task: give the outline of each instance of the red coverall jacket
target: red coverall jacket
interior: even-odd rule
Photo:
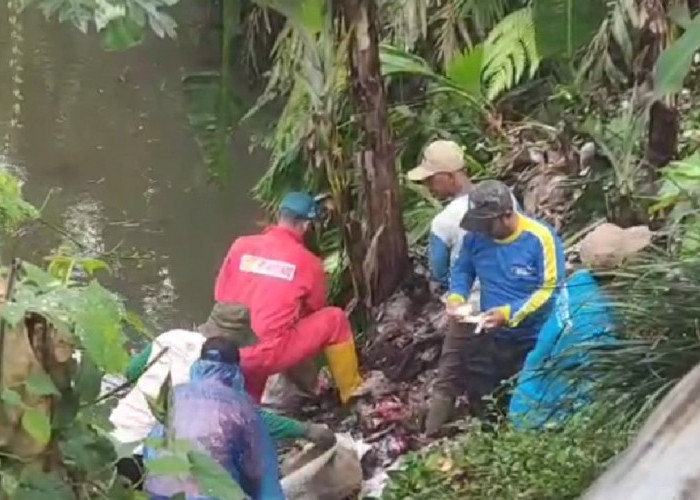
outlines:
[[[326,346],[353,341],[350,324],[343,310],[335,307],[325,307],[327,285],[322,261],[305,247],[301,237],[289,229],[281,226],[272,226],[259,235],[241,237],[234,241],[219,272],[215,288],[216,302],[242,303],[250,309],[252,328],[260,340],[256,345],[241,349],[241,364],[250,393],[257,399],[261,397],[267,377],[273,374],[283,372],[319,354]]]

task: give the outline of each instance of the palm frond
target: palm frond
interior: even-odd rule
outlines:
[[[275,42],[272,39],[275,34],[272,29],[271,19],[271,15],[267,8],[256,5],[253,5],[250,10],[244,17],[243,26],[243,62],[250,72],[255,76],[260,75],[260,64],[263,59],[267,57],[265,52],[260,48],[266,48]]]
[[[429,12],[436,0],[384,0],[379,3],[382,10],[382,18],[387,23],[385,27],[388,39],[394,44],[406,50],[412,50],[420,40],[426,39],[428,32],[428,20]]]
[[[522,2],[515,0],[382,0],[380,4],[382,11],[382,19],[386,21],[386,41],[406,51],[412,51],[420,46],[420,42],[426,42],[431,49],[421,54],[434,62],[445,66],[453,57],[467,48],[471,48],[485,39],[490,29],[494,26],[510,11],[521,6]]]
[[[436,199],[422,186],[412,183],[407,183],[402,198],[404,206],[404,223],[408,236],[409,245],[414,246],[426,238],[428,234],[432,220],[442,208],[442,204]]]
[[[648,118],[644,110],[638,109],[631,103],[616,116],[608,121],[598,121],[591,127],[584,127],[595,140],[602,152],[609,160],[615,175],[616,188],[622,196],[629,197],[634,195],[643,164],[641,157],[641,144],[640,139]]]
[[[472,38],[469,33],[464,18],[460,16],[459,2],[448,1],[431,16],[430,23],[434,27],[436,35],[436,51],[438,56],[438,60],[444,65],[448,63],[451,59],[461,51],[461,47],[465,42],[470,47],[473,43]]]
[[[527,72],[530,78],[534,77],[541,59],[537,49],[534,24],[531,8],[527,7],[516,11],[506,16],[493,28],[484,44],[484,57],[482,77],[486,88],[486,96],[490,101],[503,92],[515,86]]]
[[[471,29],[480,40],[483,40],[494,26],[505,17],[508,12],[515,8],[519,7],[523,3],[510,0],[492,0],[488,1],[478,0],[456,0],[455,3],[458,8],[460,18],[469,22]]]
[[[623,84],[627,82],[634,69],[637,46],[645,15],[644,9],[639,5],[638,0],[610,0],[609,5],[609,12],[590,44],[579,65],[577,79],[595,82],[606,80],[614,84]]]

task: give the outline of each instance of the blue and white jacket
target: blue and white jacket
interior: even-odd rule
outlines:
[[[460,223],[468,208],[469,196],[465,194],[454,199],[432,220],[429,239],[429,261],[432,278],[446,289],[449,285],[450,269],[456,260],[466,232],[460,227]]]
[[[510,237],[504,240],[495,240],[478,233],[467,233],[451,274],[450,293],[464,298],[468,297],[475,279],[479,280],[481,287],[480,299],[482,311],[501,309],[507,321],[507,328],[498,336],[510,338],[514,335],[521,340],[534,339],[552,311],[565,274],[565,262],[563,245],[559,237],[551,227],[544,223],[519,213],[518,227]]]

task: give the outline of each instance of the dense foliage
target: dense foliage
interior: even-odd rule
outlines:
[[[116,474],[115,463],[122,454],[130,454],[130,449],[116,449],[108,434],[111,427],[106,417],[120,391],[102,392],[102,380],[105,375],[123,375],[128,364],[127,329],[138,335],[147,335],[140,319],[126,309],[120,297],[101,286],[94,276],[96,272],[109,270],[104,262],[94,259],[76,258],[61,254],[49,258],[46,270],[26,262],[15,261],[10,269],[5,269],[2,294],[5,298],[0,309],[0,410],[1,462],[0,483],[5,499],[53,498],[60,500],[102,498],[132,500],[145,498],[143,494],[130,488]],[[181,443],[152,443],[167,456],[153,461],[148,467],[160,474],[192,473],[204,491],[224,500],[239,500],[245,497],[225,470],[206,454],[185,448]],[[0,170],[0,185],[4,193],[0,200],[0,223],[6,237],[21,224],[39,216],[37,209],[23,200],[18,180],[5,170]],[[169,396],[165,384],[163,398]],[[26,432],[26,440],[17,436]]]
[[[477,425],[470,426],[465,436],[441,450],[414,455],[404,463],[401,471],[396,474],[382,498],[389,500],[404,500],[424,498],[489,500],[493,499],[562,500],[578,498],[580,494],[605,467],[609,459],[625,447],[629,436],[628,430],[618,421],[610,420],[601,425],[593,427],[589,416],[580,415],[560,429],[543,431],[519,431],[500,424],[494,428],[484,429]]]
[[[574,498],[627,440],[628,421],[635,422],[700,359],[697,325],[698,268],[696,258],[700,233],[697,203],[700,176],[697,151],[700,122],[694,107],[693,59],[700,44],[700,18],[697,1],[603,0],[377,0],[382,40],[381,69],[387,85],[399,174],[417,163],[423,144],[435,138],[451,138],[463,145],[472,177],[498,176],[512,183],[528,209],[563,229],[571,248],[591,223],[601,217],[626,226],[643,222],[658,229],[659,252],[617,273],[609,290],[617,309],[621,343],[603,348],[590,346],[595,360],[580,376],[596,380],[602,413],[578,417],[561,429],[541,434],[523,433],[502,426],[486,431],[473,429],[470,437],[449,452],[413,459],[392,485],[388,498]],[[271,210],[287,189],[305,188],[329,194],[330,224],[320,235],[319,247],[333,276],[333,297],[345,303],[357,290],[349,282],[346,270],[352,260],[346,231],[365,223],[360,176],[352,164],[361,139],[350,97],[347,30],[333,3],[322,0],[222,1],[222,66],[216,74],[196,75],[186,80],[189,115],[210,169],[222,178],[234,168],[223,150],[231,128],[270,102],[281,102],[284,109],[261,144],[271,152],[271,165],[253,192]],[[31,0],[46,10],[83,28],[93,21],[110,47],[129,47],[140,40],[149,22],[157,35],[169,34],[174,25],[162,17],[163,1],[64,2],[59,0]],[[413,249],[419,256],[431,218],[441,207],[425,190],[401,181],[404,220]],[[264,78],[266,86],[257,104],[246,113],[231,104],[230,71],[232,40],[241,41],[251,76]],[[107,366],[99,366],[101,348],[75,322],[96,318],[64,318],[100,370],[118,369],[120,355]],[[46,293],[75,298],[80,295],[65,279],[60,292],[35,287],[28,292],[27,304]],[[119,306],[104,307],[113,323],[121,321]],[[83,283],[105,298],[97,284]],[[24,215],[19,204],[7,213]],[[117,342],[119,332],[112,327],[111,342]],[[45,423],[33,429],[45,437]]]
[[[697,257],[678,258],[676,254],[658,250],[641,256],[635,262],[608,274],[605,290],[615,309],[618,340],[614,343],[580,345],[591,357],[587,364],[567,368],[566,376],[592,384],[596,403],[561,426],[538,432],[516,429],[503,424],[485,430],[473,424],[459,444],[412,456],[392,479],[387,498],[415,498],[430,494],[445,498],[553,499],[577,498],[607,465],[610,458],[623,449],[634,432],[672,387],[700,361],[700,344],[697,333],[698,306],[694,299],[700,292],[698,276],[700,261]],[[556,366],[557,360],[552,358],[551,365]]]

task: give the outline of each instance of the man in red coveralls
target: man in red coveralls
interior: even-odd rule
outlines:
[[[242,303],[250,309],[252,327],[259,340],[257,344],[240,350],[241,364],[250,394],[259,402],[268,376],[286,371],[324,352],[339,391],[341,400],[345,403],[361,383],[352,330],[345,312],[340,308],[326,306],[327,283],[322,261],[304,246],[304,236],[317,216],[317,205],[314,199],[306,193],[292,192],[282,200],[277,224],[266,229],[262,234],[240,237],[234,241],[220,269],[215,288],[215,300],[219,302]]]

